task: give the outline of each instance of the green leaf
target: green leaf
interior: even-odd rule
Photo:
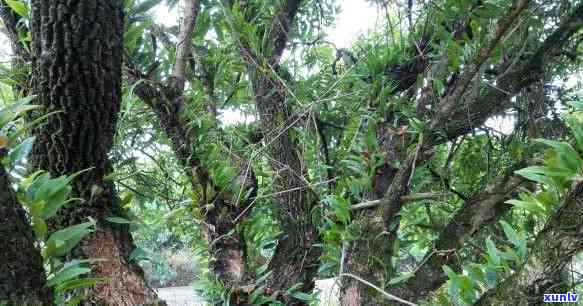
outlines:
[[[74,201],[74,199],[67,201],[67,197],[68,198],[72,189],[70,186],[66,185],[59,190],[47,197],[44,201],[46,203],[41,212],[42,218],[46,220],[56,215],[59,209],[68,203]]]
[[[0,128],[3,128],[9,122],[13,120],[22,114],[31,110],[41,108],[41,106],[35,105],[28,105],[32,100],[35,96],[30,96],[19,100],[7,106],[0,109]]]
[[[501,220],[500,223],[507,238],[514,246],[518,247],[521,244],[518,234],[510,224],[503,220]]]
[[[292,286],[286,290],[286,294],[291,294],[296,291],[300,288],[301,288],[303,284],[304,283],[300,282],[298,283],[297,283]]]
[[[264,282],[268,278],[272,275],[273,271],[269,271],[256,280],[256,284],[260,284]]]
[[[26,5],[23,1],[15,0],[5,0],[6,4],[16,13],[20,16],[24,18],[28,18],[29,14],[28,9]]]
[[[581,169],[583,165],[583,161],[579,156],[579,154],[575,151],[571,145],[565,142],[543,139],[536,139],[535,141],[549,146],[555,149],[558,155],[559,166],[562,168],[568,169],[576,173]]]
[[[82,267],[75,265],[63,269],[58,272],[52,277],[47,280],[45,287],[51,287],[69,280],[76,278],[81,275],[91,272],[91,269],[86,267]]]
[[[47,234],[48,230],[46,223],[42,218],[33,216],[33,228],[35,235],[37,239],[44,240]]]
[[[108,279],[106,278],[83,278],[79,279],[75,279],[63,282],[55,287],[55,290],[58,294],[66,291],[73,290],[79,288],[87,288],[98,285],[107,283]]]
[[[496,265],[500,265],[501,263],[499,252],[494,243],[489,236],[486,240],[487,253],[489,258],[492,262],[492,263]]]
[[[337,263],[333,262],[326,262],[319,266],[318,273],[320,274],[333,271],[338,267]]]
[[[579,151],[579,152],[583,152],[583,119],[578,116],[572,115],[568,115],[565,119],[572,133],[576,140],[576,146]],[[579,104],[583,106],[583,101],[578,101]]]
[[[417,133],[422,134],[425,128],[425,123],[422,121],[416,118],[410,118],[409,121],[410,126],[414,129]]]
[[[292,294],[293,297],[300,300],[304,301],[309,302],[313,300],[315,300],[314,299],[313,295],[302,292],[296,292]]]
[[[449,266],[445,265],[443,265],[442,268],[443,270],[450,279],[454,279],[458,277],[457,273],[450,268]]]
[[[537,202],[529,201],[525,201],[521,200],[512,199],[505,202],[512,205],[520,209],[523,209],[529,212],[536,214],[545,214],[546,210],[544,207],[540,206]]]
[[[35,137],[29,137],[23,141],[11,150],[8,156],[9,158],[10,165],[14,166],[18,161],[21,161],[25,159],[28,155],[32,149],[35,139]]]
[[[471,264],[466,270],[471,279],[477,282],[484,284],[486,283],[485,274],[479,264]]]
[[[550,185],[554,185],[554,183],[550,177],[552,173],[550,170],[545,167],[541,166],[532,166],[519,170],[515,171],[515,173],[528,179],[542,184]]]
[[[55,232],[49,237],[43,250],[43,257],[46,258],[63,256],[70,252],[79,242],[84,237],[95,230],[93,228],[97,222],[89,217],[90,221],[63,229]]]
[[[339,221],[345,224],[349,223],[350,219],[350,215],[349,204],[348,200],[340,196],[330,196],[325,199],[325,201],[330,207]]]

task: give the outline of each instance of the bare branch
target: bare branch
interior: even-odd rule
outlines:
[[[196,19],[200,10],[200,2],[197,0],[185,0],[185,4],[183,22],[182,28],[179,34],[176,50],[176,59],[173,68],[172,77],[174,78],[176,90],[182,92],[185,80],[185,68],[188,58],[190,55],[192,34],[193,34]]]
[[[442,199],[450,195],[448,193],[434,192],[428,192],[424,193],[420,193],[409,195],[401,196],[400,199],[403,203],[409,202],[413,202],[425,200],[435,200]],[[377,207],[381,204],[382,200],[378,198],[378,200],[367,201],[356,204],[350,206],[350,210],[354,211],[364,209],[372,208]]]

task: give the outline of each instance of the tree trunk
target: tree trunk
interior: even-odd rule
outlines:
[[[122,215],[115,187],[104,179],[111,171],[107,155],[112,146],[121,99],[121,72],[123,45],[123,16],[121,0],[66,1],[62,0],[55,1],[33,0],[31,4],[31,22],[33,61],[33,90],[37,97],[36,104],[44,106],[43,112],[60,112],[50,116],[46,122],[34,131],[36,142],[30,159],[36,168],[47,170],[54,176],[70,174],[89,169],[73,182],[74,196],[82,198],[83,202],[66,206],[48,223],[51,231],[86,221],[87,216],[98,220],[98,230],[84,239],[73,252],[72,256],[84,258],[103,258],[107,260],[93,265],[93,276],[108,278],[108,283],[90,289],[87,303],[101,305],[145,305],[158,303],[154,293],[146,284],[142,271],[127,260],[134,246],[127,226],[108,223],[104,218],[114,215]]]
[[[11,76],[15,81],[12,88],[15,95],[19,94],[28,95],[28,85],[30,76],[26,70],[30,66],[26,63],[30,61],[30,55],[25,48],[18,35],[19,27],[23,27],[21,23],[19,26],[20,17],[7,5],[5,0],[0,0],[0,17],[5,29],[5,33],[8,37],[10,42],[10,46],[12,50],[11,65],[12,70],[11,72]]]
[[[275,173],[274,182],[274,188],[275,192],[286,191],[278,197],[277,215],[283,235],[278,241],[273,257],[269,264],[269,270],[273,273],[268,283],[268,287],[274,292],[284,293],[288,288],[302,282],[301,291],[310,293],[314,286],[314,281],[317,271],[321,250],[313,245],[318,241],[318,235],[316,227],[312,219],[312,211],[316,203],[316,195],[312,193],[305,180],[306,170],[301,163],[301,156],[289,122],[290,117],[286,88],[279,79],[271,78],[264,73],[259,73],[257,67],[248,65],[255,94],[255,102],[260,117],[262,130],[270,162],[270,166]],[[296,302],[288,302],[291,306]]]
[[[353,224],[357,225],[359,238],[351,243],[345,250],[345,259],[342,273],[350,273],[362,278],[383,289],[387,288],[389,280],[394,276],[394,267],[392,266],[393,246],[397,238],[397,231],[399,227],[400,218],[398,214],[403,204],[400,198],[409,192],[408,184],[410,172],[412,168],[412,159],[403,163],[402,168],[382,180],[391,185],[386,192],[375,193],[375,197],[382,198],[381,204],[377,208],[364,210],[354,217]],[[344,277],[341,281],[341,290],[340,301],[343,306],[372,305],[383,305],[387,303],[387,298],[369,286],[353,278]]]
[[[565,293],[570,289],[565,280],[565,275],[573,257],[583,249],[583,183],[579,182],[572,190],[563,204],[551,218],[544,228],[537,236],[526,263],[516,272],[495,288],[485,293],[475,305],[543,305],[543,293]]]
[[[0,263],[0,304],[15,305],[52,305],[52,289],[44,287],[45,283],[45,273],[40,252],[35,245],[36,240],[24,210],[17,200],[7,173],[4,168],[0,166]]]
[[[314,287],[321,251],[319,247],[314,246],[319,240],[317,229],[312,217],[313,210],[317,202],[317,197],[310,189],[306,179],[307,170],[302,163],[302,154],[292,127],[295,123],[291,114],[291,103],[288,99],[292,98],[283,79],[287,79],[280,70],[280,58],[289,40],[295,18],[302,3],[302,0],[285,0],[276,11],[271,22],[271,29],[260,54],[257,54],[247,41],[239,41],[242,55],[246,63],[254,93],[254,101],[260,118],[262,134],[264,135],[265,150],[269,158],[269,166],[274,172],[274,192],[281,192],[277,199],[278,203],[276,214],[282,233],[268,267],[272,274],[266,284],[266,293],[275,296],[279,296],[288,305],[301,305],[305,303],[283,293],[291,287],[300,284],[295,290],[310,294]],[[238,1],[244,11],[246,5],[246,1]]]

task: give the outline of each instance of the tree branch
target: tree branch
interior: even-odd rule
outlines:
[[[289,35],[296,15],[303,0],[286,0],[282,7],[279,10],[276,16],[274,16],[271,26],[271,32],[269,38],[270,48],[273,48],[268,55],[268,62],[272,67],[276,67],[279,62],[284,49],[289,39]]]
[[[184,88],[185,78],[185,69],[188,58],[190,55],[191,45],[191,41],[197,16],[200,10],[200,1],[196,0],[185,0],[185,4],[183,22],[182,28],[179,34],[176,50],[176,57],[172,73],[175,84],[175,91],[182,92]]]
[[[424,193],[420,193],[409,195],[401,196],[400,201],[404,203],[409,202],[413,202],[425,200],[435,200],[442,199],[450,195],[448,193],[434,192],[428,192]],[[382,198],[377,200],[367,201],[352,205],[348,208],[352,211],[378,207],[382,202]]]
[[[561,47],[567,44],[569,40],[583,25],[583,5],[579,5],[570,16],[561,22],[559,26],[542,44],[532,56],[518,64],[516,68],[501,75],[496,82],[496,86],[490,86],[484,90],[483,94],[463,105],[454,109],[446,108],[437,117],[448,119],[439,120],[431,131],[425,146],[427,148],[440,144],[470,132],[475,128],[481,126],[490,117],[506,110],[512,106],[511,98],[521,90],[531,85],[543,77],[545,69],[549,68],[556,56],[560,55]]]
[[[27,53],[23,47],[18,37],[18,26],[19,16],[8,6],[4,0],[0,0],[0,19],[4,25],[8,38],[9,38],[14,55],[20,57],[25,57]]]

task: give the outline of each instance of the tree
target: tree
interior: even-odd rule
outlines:
[[[99,220],[99,230],[71,255],[89,258],[98,244],[112,246],[99,256],[120,259],[95,265],[95,274],[114,278],[114,283],[93,289],[93,299],[108,303],[156,302],[128,253],[134,248],[126,222],[136,226],[150,222],[132,217],[131,213],[162,205],[168,213],[155,219],[175,235],[189,236],[194,248],[209,256],[208,271],[203,272],[197,289],[212,303],[305,305],[318,298],[313,291],[317,278],[336,277],[342,305],[390,305],[394,303],[491,304],[527,297],[574,288],[578,280],[567,273],[581,246],[576,241],[580,219],[566,217],[577,212],[579,185],[570,186],[579,171],[580,148],[567,149],[583,135],[565,114],[580,112],[578,95],[565,80],[578,73],[583,7],[580,1],[492,1],[454,0],[393,2],[369,0],[385,13],[382,24],[347,48],[337,48],[324,34],[335,18],[338,3],[332,0],[310,1],[282,0],[266,1],[124,1],[125,24],[122,29],[120,2],[49,3],[32,1],[30,44],[12,13],[4,9],[3,20],[23,59],[13,66],[26,66],[27,45],[32,51],[32,91],[47,112],[58,111],[34,133],[38,139],[30,161],[57,176],[89,169],[75,181],[75,193],[86,202],[70,206],[51,226],[53,230],[81,221],[87,215]],[[176,27],[157,24],[151,13],[158,4],[171,8],[178,4],[181,19]],[[253,115],[253,120],[227,125],[222,117],[234,111]],[[492,126],[491,119],[508,120],[503,132]],[[197,231],[175,226],[183,216]],[[543,144],[553,148],[540,154]],[[118,116],[123,125],[115,130]]]
[[[444,94],[437,99],[438,112],[432,113],[418,109],[426,105],[425,99],[431,99],[431,104],[435,103],[434,84],[428,84],[429,88],[422,88],[421,102],[417,103],[417,113],[424,113],[425,122],[418,130],[420,140],[415,151],[407,156],[398,158],[403,162],[401,168],[395,170],[385,196],[381,201],[376,213],[370,213],[361,219],[364,224],[362,230],[373,235],[360,235],[368,248],[363,250],[357,245],[347,251],[348,271],[363,273],[369,281],[373,278],[378,283],[396,278],[397,273],[390,267],[391,257],[397,255],[392,252],[397,235],[400,213],[404,203],[399,199],[409,192],[412,173],[416,166],[427,160],[432,156],[435,145],[457,138],[483,123],[485,119],[511,106],[504,102],[541,79],[545,70],[557,54],[549,50],[562,47],[581,25],[579,17],[581,7],[575,8],[571,14],[563,18],[560,26],[543,42],[535,48],[532,56],[526,57],[519,53],[513,53],[522,57],[514,59],[515,65],[500,67],[499,71],[505,68],[505,72],[499,75],[496,87],[477,91],[486,80],[480,78],[482,66],[487,62],[500,41],[530,5],[529,1],[520,1],[513,5],[506,15],[499,20],[494,34],[489,34],[462,71],[454,73],[450,87],[444,89]],[[387,285],[394,288],[395,295],[414,302],[437,288],[445,281],[440,270],[446,256],[436,256],[435,252],[451,252],[460,248],[459,241],[479,228],[503,215],[496,213],[493,206],[489,205],[489,209],[473,209],[471,215],[463,218],[471,221],[472,227],[469,231],[459,228],[461,220],[456,216],[442,233],[441,240],[437,240],[435,251],[427,254],[428,263],[415,271],[415,275],[403,284]],[[344,304],[348,305],[381,303],[384,297],[379,295],[377,300],[369,293],[366,285],[350,280],[344,290]],[[447,61],[452,59],[448,56],[429,68],[430,74],[434,71],[442,72],[444,64],[451,66]],[[500,192],[493,192],[489,199],[479,195],[479,201],[503,202],[504,198],[496,200]],[[360,261],[367,258],[364,254],[382,259],[380,266]],[[459,211],[460,217],[466,212],[463,208]],[[472,207],[472,201],[467,201],[468,207]],[[379,221],[374,215],[383,216]],[[482,210],[487,216],[479,215]],[[391,135],[381,135],[386,139]],[[451,231],[451,227],[457,227],[455,231]],[[437,278],[442,280],[428,281]],[[436,77],[444,77],[441,73]],[[394,121],[389,119],[384,122]]]
[[[81,258],[105,258],[93,265],[93,275],[108,278],[107,284],[93,288],[87,302],[112,305],[156,304],[155,293],[146,285],[142,271],[128,260],[133,247],[132,239],[126,225],[120,225],[109,222],[105,218],[123,215],[114,186],[106,177],[112,171],[107,155],[112,145],[121,98],[121,86],[123,14],[121,1],[86,1],[75,3],[64,1],[31,1],[31,21],[33,69],[33,93],[37,96],[36,103],[44,107],[42,114],[58,111],[33,132],[37,138],[30,158],[35,168],[48,170],[54,176],[86,171],[73,182],[74,196],[84,199],[82,204],[66,206],[48,225],[52,231],[83,222],[89,215],[98,221],[98,230],[87,237],[72,254]]]
[[[581,227],[583,223],[580,218],[582,209],[581,198],[582,186],[579,182],[568,195],[564,203],[557,211],[537,236],[527,262],[514,274],[509,277],[495,288],[485,293],[476,304],[481,305],[494,305],[504,303],[514,303],[518,305],[529,303],[540,303],[543,293],[565,293],[570,290],[565,281],[565,273],[567,273],[567,265],[571,262],[572,256],[581,249]]]

